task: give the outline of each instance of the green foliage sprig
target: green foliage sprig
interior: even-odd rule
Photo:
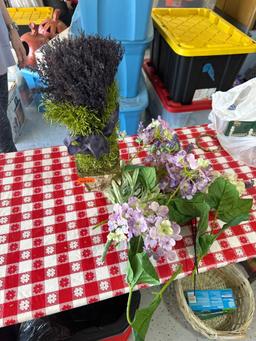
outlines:
[[[249,218],[249,213],[253,203],[253,199],[245,199],[241,197],[235,185],[231,183],[226,179],[220,175],[209,187],[207,193],[201,193],[194,196],[193,199],[189,200],[178,197],[172,199],[169,204],[171,219],[175,221],[179,224],[185,224],[195,218],[198,219],[196,242],[197,253],[200,261],[207,254],[211,246],[218,237],[229,227],[238,225],[243,221],[247,221]],[[210,212],[214,212],[214,218],[217,222],[217,219],[224,223],[224,224],[217,234],[214,234],[213,231],[208,231],[209,221],[209,216]]]

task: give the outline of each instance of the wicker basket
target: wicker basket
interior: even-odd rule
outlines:
[[[185,290],[191,290],[193,287],[193,280],[191,276],[174,282],[178,304],[186,319],[194,329],[205,336],[209,339],[222,340],[230,340],[243,339],[246,335],[249,326],[252,321],[255,307],[254,296],[252,289],[248,281],[236,265],[230,265],[223,268],[209,271],[198,275],[197,278],[197,289],[216,289],[229,288],[233,289],[238,309],[234,313],[218,317],[213,318],[209,320],[202,320],[194,314],[188,305],[184,293]]]

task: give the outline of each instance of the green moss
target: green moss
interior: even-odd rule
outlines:
[[[60,103],[47,100],[44,101],[45,109],[45,119],[52,123],[56,123],[66,127],[69,131],[71,135],[76,136],[83,135],[81,136],[86,136],[94,134],[99,134],[102,130],[108,121],[110,116],[115,109],[118,102],[118,88],[115,81],[108,90],[107,94],[107,98],[106,105],[103,115],[100,117],[93,111],[81,106],[74,106],[68,103]]]
[[[110,153],[103,156],[98,160],[91,155],[79,154],[78,153],[75,157],[79,176],[82,177],[97,175],[102,175],[111,173],[116,172],[119,168],[119,150],[117,136],[117,131],[115,131],[108,139],[109,144],[110,148]]]
[[[52,123],[56,123],[65,126],[73,136],[86,136],[96,134],[100,134],[108,121],[111,115],[116,109],[118,101],[118,88],[115,81],[108,90],[106,104],[103,115],[99,118],[95,112],[87,110],[87,108],[80,106],[74,106],[67,103],[58,103],[47,100],[44,102],[46,111],[45,114],[45,118]],[[117,131],[114,131],[112,135],[107,138],[109,144],[110,150],[109,154],[104,155],[98,160],[91,155],[79,154],[75,156],[78,172],[80,177],[109,174],[119,168],[119,152],[117,136]]]

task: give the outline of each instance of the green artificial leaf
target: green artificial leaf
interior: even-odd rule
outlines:
[[[207,201],[211,208],[217,210],[222,202],[223,193],[224,194],[228,195],[228,190],[226,189],[227,179],[226,181],[223,177],[219,177],[208,187]],[[232,190],[231,195],[236,194],[234,190],[236,188],[232,188]]]
[[[116,197],[112,189],[113,188],[109,188],[105,190],[104,193],[107,198],[108,198],[111,203],[115,204],[117,201],[116,202]]]
[[[148,167],[131,165],[121,166],[121,171],[120,175],[113,180],[110,187],[105,191],[105,193],[109,200],[113,203],[117,203],[121,204],[128,201],[131,196],[134,196],[138,198],[147,198],[151,194],[158,194],[159,190],[156,179],[156,171],[154,167]]]
[[[241,222],[249,220],[249,211],[248,213],[242,214],[236,217],[235,217],[226,223],[223,227],[225,227],[225,229],[232,226],[235,226],[241,223]]]
[[[132,178],[133,188],[135,188],[138,178],[139,172],[140,172],[139,168],[135,168],[134,172],[133,173]]]
[[[129,171],[134,171],[135,169],[139,169],[140,171],[140,169],[145,167],[146,166],[139,165],[125,164],[123,168],[123,171],[127,171],[131,172]]]
[[[153,167],[143,167],[140,169],[140,173],[145,182],[146,186],[148,190],[149,191],[153,191],[156,186],[157,179],[156,172],[155,168]]]
[[[131,190],[132,190],[136,183],[134,185],[133,180],[129,172],[128,171],[124,171],[123,174],[124,179],[128,182],[130,189]]]
[[[217,234],[211,234],[203,235],[199,236],[198,244],[199,248],[198,247],[199,257],[201,258],[207,254],[210,248],[216,239],[229,227],[238,225],[240,222],[248,220],[249,216],[248,212],[247,214],[241,215],[237,217],[225,224],[223,226],[219,231]]]
[[[139,237],[133,237],[129,242],[129,257],[131,257],[137,253],[141,253],[143,252],[143,248],[144,244],[143,240],[141,236],[137,236]]]
[[[235,226],[239,224],[243,221],[247,221],[249,218],[249,213],[243,215],[241,215],[237,217],[236,217],[232,220],[225,224],[223,226],[215,236],[215,240],[216,239],[228,228],[232,226]]]
[[[112,181],[112,184],[111,185],[113,190],[113,194],[114,194],[116,199],[115,202],[116,203],[122,204],[123,203],[123,199],[120,191],[121,189],[116,182],[117,181]]]
[[[253,203],[253,199],[246,199],[236,198],[238,199],[234,200],[233,204],[230,208],[230,206],[223,205],[225,206],[220,206],[218,210],[218,218],[225,222],[230,226],[232,226],[236,225],[245,220],[248,220],[250,211]]]
[[[140,336],[134,329],[133,331],[134,341],[144,341]]]
[[[156,310],[161,302],[163,295],[172,282],[173,282],[181,271],[181,267],[180,266],[177,270],[171,277],[164,285],[161,289],[155,296],[150,305],[146,308],[140,309],[136,311],[134,320],[131,325],[132,325],[133,331],[135,338],[136,341],[144,341],[151,321],[153,315]]]
[[[136,278],[137,278],[141,275],[142,269],[139,269],[140,272],[139,273],[137,272],[136,274],[136,269],[133,269],[132,265],[133,265],[128,257],[127,270],[126,280],[127,282],[131,287],[135,285],[134,282],[135,284]]]
[[[242,221],[248,219],[248,215],[253,203],[252,199],[244,199],[240,198],[239,192],[237,191],[236,186],[232,184],[227,180],[222,177],[218,177],[210,186],[208,190],[207,201],[211,208],[215,209],[217,212],[217,217],[224,222],[226,222],[229,226],[233,226],[235,221],[237,225]]]
[[[156,295],[152,302],[151,303],[148,307],[143,309],[137,310],[135,316],[132,326],[134,332],[135,340],[138,341],[144,341],[153,315],[156,310],[161,302],[161,298],[160,295]]]
[[[102,256],[102,261],[105,261],[106,255],[113,241],[114,240],[108,240],[104,247],[104,250]]]
[[[169,216],[171,221],[175,221],[176,222],[180,225],[186,224],[187,222],[191,221],[191,216],[187,214],[181,213],[178,209],[175,202],[176,199],[172,200],[168,206],[169,206]]]
[[[216,235],[208,234],[203,235],[199,236],[198,242],[199,246],[198,250],[199,252],[199,257],[201,258],[208,253],[208,251],[211,246],[216,239],[217,238]]]
[[[206,201],[204,194],[198,194],[191,200],[179,198],[173,199],[170,203],[170,218],[175,221],[179,224],[183,224],[189,221],[194,218],[200,218],[198,225],[198,229],[200,234],[205,232],[208,227],[208,223],[210,207]]]
[[[128,258],[127,281],[130,286],[133,287],[138,284],[148,284],[155,285],[159,284],[159,279],[155,269],[145,251],[128,257]]]

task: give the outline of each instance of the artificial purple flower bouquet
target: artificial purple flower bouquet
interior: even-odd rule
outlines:
[[[252,199],[244,199],[240,197],[244,193],[246,184],[238,180],[234,173],[221,174],[214,171],[209,161],[202,158],[196,158],[192,152],[193,146],[182,148],[177,135],[166,122],[158,118],[145,128],[141,125],[139,129],[137,141],[143,149],[149,151],[144,163],[151,166],[140,166],[130,163],[121,165],[121,171],[113,181],[110,188],[106,191],[106,195],[113,204],[113,211],[107,222],[109,231],[103,256],[103,260],[111,244],[117,246],[121,243],[125,243],[128,251],[127,282],[130,289],[127,308],[127,319],[134,332],[135,340],[144,340],[153,314],[161,301],[163,293],[180,272],[180,267],[155,296],[151,304],[146,308],[137,311],[133,320],[130,316],[130,305],[132,293],[138,284],[156,285],[160,283],[158,275],[150,259],[152,256],[156,261],[163,257],[170,261],[176,258],[175,248],[176,241],[182,240],[182,225],[194,223],[195,231],[194,245],[195,255],[195,270],[199,261],[207,254],[210,247],[219,236],[226,229],[248,219],[252,203]],[[220,219],[222,227],[216,235],[208,228],[209,216],[211,212],[215,220]]]
[[[115,204],[113,208],[113,212],[110,216],[108,221],[109,231],[108,240],[117,243],[124,241],[129,242],[132,238],[141,237],[144,242],[144,249],[149,257],[152,255],[156,260],[163,256],[170,260],[174,260],[176,257],[176,253],[171,249],[175,246],[176,240],[181,240],[180,227],[177,223],[169,220],[169,211],[168,206],[160,205],[155,201],[151,201],[144,203],[136,197],[131,197],[128,201],[128,203],[120,204]]]

